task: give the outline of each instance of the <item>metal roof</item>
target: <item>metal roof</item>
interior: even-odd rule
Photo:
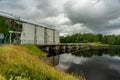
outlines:
[[[34,25],[42,27],[53,30],[54,30],[56,29],[49,28],[49,27],[44,25],[37,22],[36,22],[29,20],[25,19],[15,16],[12,14],[11,14],[4,12],[0,11],[0,16],[6,18],[14,20],[20,22],[24,23],[28,23]]]

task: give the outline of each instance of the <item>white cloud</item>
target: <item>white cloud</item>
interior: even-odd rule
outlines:
[[[110,20],[109,23],[110,25],[119,24],[120,24],[120,17],[118,17],[118,18]]]
[[[65,24],[70,24],[70,20],[66,17],[65,18],[64,14],[60,14],[60,15],[52,17],[48,17],[40,21],[40,22],[44,23],[48,25],[55,26],[57,26]]]
[[[63,25],[57,29],[60,31],[61,31],[62,36],[64,33],[66,37],[66,35],[70,35],[76,33],[89,33],[87,32],[92,33],[93,33],[93,31],[85,26],[83,25],[85,24],[81,24],[77,23],[79,24],[69,25]]]

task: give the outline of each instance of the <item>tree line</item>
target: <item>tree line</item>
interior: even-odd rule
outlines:
[[[97,42],[105,44],[116,45],[120,45],[120,35],[106,35],[98,34],[86,33],[82,34],[80,33],[76,33],[76,34],[65,36],[67,37],[61,36],[60,39],[61,43],[92,43]]]

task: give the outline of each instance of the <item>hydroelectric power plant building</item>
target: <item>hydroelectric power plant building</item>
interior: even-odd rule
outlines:
[[[58,44],[60,43],[59,38],[59,32],[54,29],[49,28],[43,25],[33,22],[17,17],[13,17],[13,16],[2,13],[0,13],[0,17],[2,17],[8,19],[9,22],[9,20],[13,20],[17,23],[21,25],[19,26],[21,27],[15,26],[19,28],[15,31],[13,30],[8,32],[10,32],[10,43],[26,44],[30,44],[43,45],[48,44],[46,45],[53,44]],[[12,34],[16,34],[18,36],[14,37],[16,38],[12,40]]]
[[[21,36],[21,44],[39,44],[37,45],[46,44],[59,44],[59,32],[56,31],[56,30],[48,28],[42,26],[29,23],[23,23],[22,31]]]

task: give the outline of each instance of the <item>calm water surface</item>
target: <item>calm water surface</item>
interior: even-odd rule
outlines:
[[[58,69],[63,70],[68,73],[73,73],[79,76],[82,75],[84,75],[86,79],[87,80],[120,80],[120,47],[106,47],[108,48],[104,47],[96,48],[95,47],[93,48],[79,52],[75,53],[71,53],[61,54],[59,58],[59,64],[55,67]]]

